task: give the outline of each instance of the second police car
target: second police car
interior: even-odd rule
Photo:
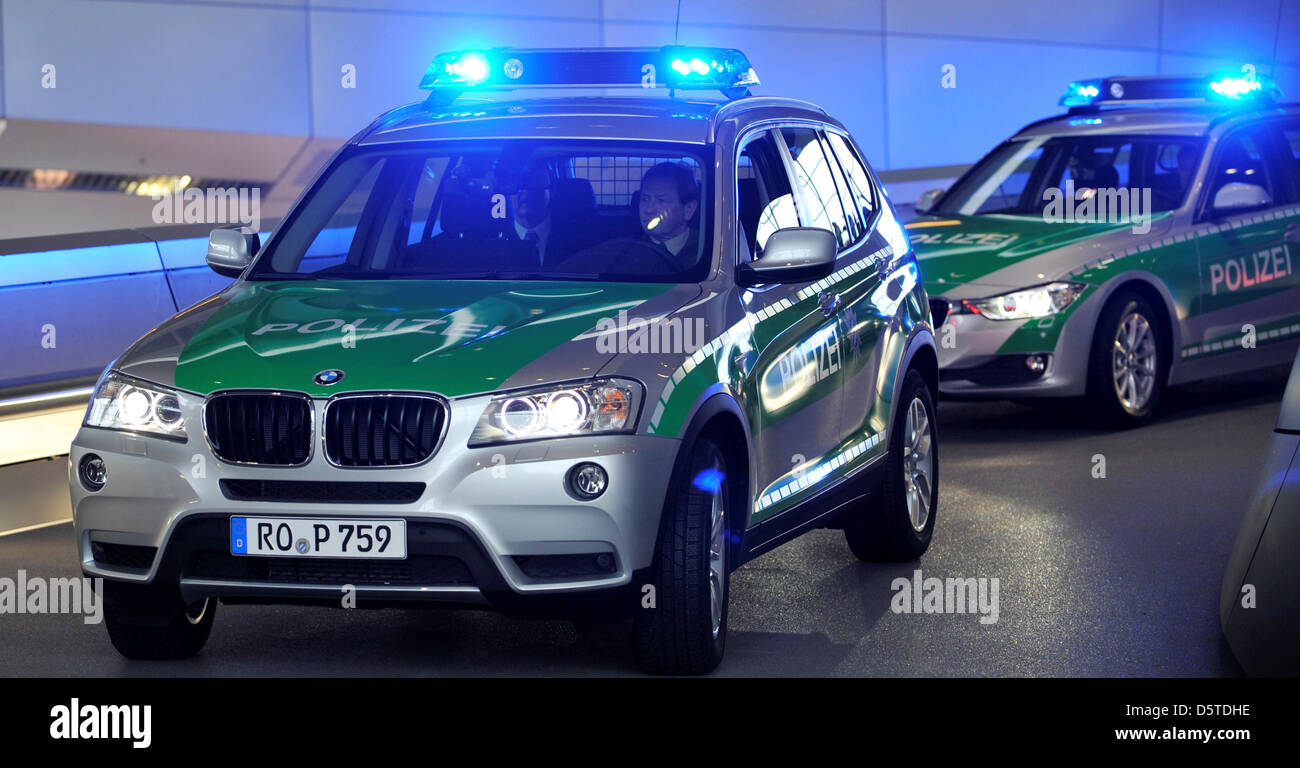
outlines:
[[[813,104],[747,95],[758,78],[738,50],[671,48],[555,51],[500,49],[438,55],[424,78],[430,100],[387,113],[344,145],[267,241],[231,229],[212,232],[208,264],[236,282],[150,331],[104,371],[70,455],[72,502],[83,570],[105,580],[107,630],[119,652],[138,659],[194,655],[208,639],[218,600],[339,604],[351,592],[358,607],[442,603],[524,611],[633,610],[635,655],[650,672],[699,673],[716,667],[726,642],[729,573],[742,563],[814,527],[842,527],[852,551],[864,559],[912,560],[927,549],[936,520],[939,470],[934,408],[939,365],[918,267],[893,209],[843,125]],[[466,98],[477,90],[630,86],[723,91],[727,99],[576,97],[488,102]]]
[[[1300,338],[1300,105],[1277,103],[1277,91],[1263,77],[1116,77],[1072,83],[1061,101],[1069,113],[1030,124],[981,159],[948,189],[925,193],[907,230],[920,258],[940,341],[941,393],[956,397],[1029,398],[1087,396],[1094,415],[1116,426],[1139,424],[1151,418],[1165,386],[1290,361]]]

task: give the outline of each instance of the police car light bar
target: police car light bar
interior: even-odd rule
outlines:
[[[1187,76],[1113,77],[1071,82],[1058,103],[1062,106],[1083,110],[1109,106],[1119,106],[1155,103],[1203,103],[1208,101],[1239,102],[1280,99],[1281,91],[1267,78],[1262,76],[1250,77],[1230,75],[1226,76]]]
[[[446,100],[466,91],[504,91],[528,88],[665,88],[685,90],[719,90],[730,99],[748,95],[749,87],[760,83],[745,54],[735,49],[667,46],[661,48],[518,49],[501,48],[440,53],[433,61],[420,82],[420,88],[433,91],[432,99],[441,95]]]

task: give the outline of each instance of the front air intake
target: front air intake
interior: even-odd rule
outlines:
[[[311,400],[305,395],[270,392],[228,392],[211,395],[204,408],[204,426],[209,444],[218,459],[230,463],[275,466],[295,466],[305,464],[311,455],[313,412]]]
[[[937,328],[943,325],[950,310],[950,304],[946,299],[940,298],[930,298],[929,302],[932,318],[933,327]]]
[[[446,422],[447,408],[442,399],[426,395],[380,395],[350,395],[332,399],[325,408],[325,452],[330,463],[340,467],[399,467],[422,463],[434,454]]]

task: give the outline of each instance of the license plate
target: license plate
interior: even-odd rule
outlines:
[[[237,555],[386,559],[404,559],[406,555],[405,520],[232,517],[230,521],[231,553]]]

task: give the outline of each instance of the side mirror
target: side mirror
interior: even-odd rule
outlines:
[[[1259,185],[1237,182],[1232,182],[1224,185],[1216,192],[1213,201],[1213,209],[1216,214],[1239,212],[1269,207],[1272,203],[1271,197],[1266,189]]]
[[[791,227],[776,231],[768,238],[762,256],[757,260],[739,265],[736,272],[736,283],[743,287],[766,284],[810,282],[829,275],[834,269],[837,242],[834,234],[829,230],[817,228]]]
[[[249,265],[260,247],[260,239],[257,233],[243,228],[238,229],[217,229],[211,230],[206,261],[209,267],[220,275],[237,278]]]
[[[943,188],[936,188],[925,191],[921,194],[914,206],[915,212],[919,214],[925,214],[930,212],[939,198],[945,191]]]

